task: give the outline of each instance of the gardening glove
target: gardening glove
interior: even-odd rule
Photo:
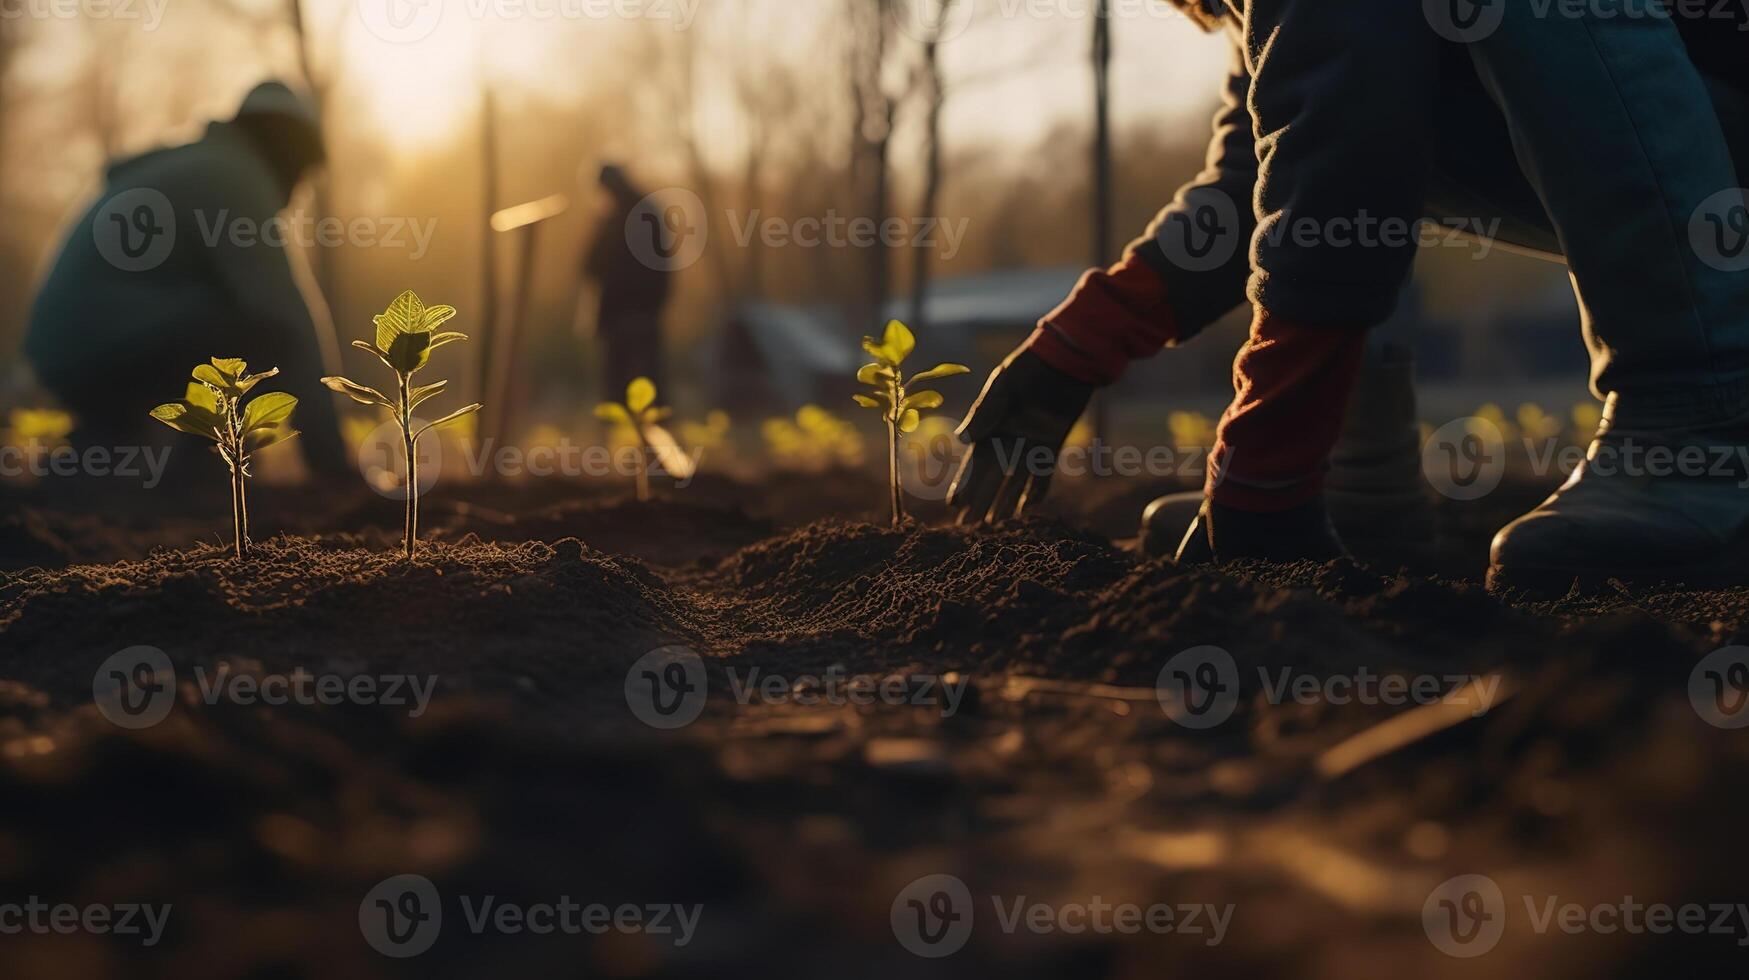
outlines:
[[[956,435],[969,446],[948,496],[948,506],[959,509],[959,522],[1002,520],[1026,512],[1045,498],[1066,437],[1087,406],[1096,388],[1048,365],[1028,344],[1021,346],[993,371]]]

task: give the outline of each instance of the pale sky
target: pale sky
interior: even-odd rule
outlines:
[[[822,0],[506,0],[304,0],[307,26],[327,61],[339,52],[339,90],[350,108],[365,108],[386,140],[406,158],[475,124],[481,77],[490,77],[500,92],[529,95],[560,105],[584,95],[614,97],[627,83],[624,51],[641,33],[698,29],[729,58],[742,50],[806,61],[822,57],[822,38],[843,27],[839,4]],[[296,53],[283,21],[287,0],[136,0],[109,17],[40,18],[19,25],[24,42],[13,70],[14,124],[24,128],[12,145],[31,171],[77,181],[93,170],[95,147],[66,150],[55,136],[67,112],[80,113],[96,102],[86,90],[95,76],[111,93],[120,150],[129,152],[196,136],[199,120],[227,116],[244,90],[266,73],[296,74]],[[948,151],[983,141],[1024,149],[1062,123],[1085,121],[1091,105],[1089,0],[961,0],[976,16],[942,47],[942,60],[952,94],[943,122]],[[1143,122],[1184,129],[1188,141],[1203,138],[1226,56],[1224,38],[1206,36],[1159,0],[1114,0],[1114,112],[1119,126]],[[729,131],[713,142],[732,154],[739,135]],[[707,117],[715,92],[700,92]]]

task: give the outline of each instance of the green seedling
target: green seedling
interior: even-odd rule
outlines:
[[[252,453],[298,435],[288,424],[298,400],[287,392],[266,392],[243,404],[244,397],[259,383],[278,374],[278,368],[250,375],[245,360],[234,358],[213,358],[209,363],[195,366],[183,400],[161,405],[151,411],[150,416],[179,431],[209,439],[230,470],[236,559],[246,558],[249,550],[247,507],[245,483]]]
[[[468,339],[466,335],[455,331],[439,332],[435,329],[457,315],[456,309],[447,305],[427,306],[409,289],[396,298],[385,312],[374,317],[375,342],[353,341],[352,346],[372,353],[396,374],[396,396],[392,399],[377,390],[342,377],[326,377],[321,380],[328,387],[366,406],[379,406],[390,410],[402,436],[405,459],[406,496],[404,538],[404,551],[409,562],[415,557],[418,513],[417,441],[426,433],[479,411],[483,406],[476,402],[415,429],[414,409],[446,389],[447,379],[420,386],[412,385],[412,377],[427,365],[431,352],[447,344]]]
[[[657,390],[655,385],[648,377],[638,377],[628,385],[624,403],[604,402],[597,406],[595,413],[599,420],[629,428],[635,436],[638,449],[636,467],[636,499],[641,502],[649,501],[650,493],[647,460],[652,448],[651,443],[652,434],[671,413],[669,409],[656,406]]]
[[[904,518],[902,478],[899,463],[899,435],[914,432],[921,423],[921,412],[943,405],[943,395],[934,391],[908,391],[908,385],[968,373],[970,369],[964,365],[944,363],[905,379],[900,366],[915,348],[915,337],[909,328],[897,320],[888,322],[883,338],[878,342],[872,337],[863,338],[863,348],[877,359],[858,370],[857,380],[874,388],[873,395],[859,394],[854,396],[855,401],[864,407],[881,411],[888,430],[891,501],[893,525],[897,526]]]

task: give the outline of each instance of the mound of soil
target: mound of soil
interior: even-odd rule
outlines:
[[[1490,874],[1506,893],[1512,925],[1487,964],[1508,974],[1591,978],[1701,965],[1734,948],[1732,936],[1544,935],[1530,926],[1521,897],[1581,901],[1736,902],[1743,869],[1735,844],[1749,763],[1745,739],[1701,721],[1688,690],[1698,658],[1739,638],[1749,589],[1512,605],[1472,584],[1345,563],[1187,570],[1141,559],[1073,525],[1040,518],[987,529],[827,520],[772,534],[776,517],[727,498],[648,505],[610,498],[507,509],[484,497],[432,511],[433,539],[412,566],[389,550],[390,533],[269,538],[246,564],[214,545],[101,564],[0,572],[0,793],[20,804],[0,821],[0,889],[76,902],[154,900],[176,906],[162,945],[146,951],[105,936],[7,937],[0,959],[10,974],[181,976],[584,973],[605,975],[1082,976],[1279,976],[1452,975],[1466,965],[1430,945],[1421,914],[1433,887],[1456,874]],[[372,951],[359,930],[360,901],[380,880],[425,874],[445,897],[703,904],[698,936],[471,934],[454,899],[433,952],[401,962]],[[1006,931],[991,907],[1018,896],[1059,906],[1090,901],[1231,906],[1227,936]],[[430,705],[245,703],[206,697],[203,677],[281,677],[299,670],[346,679],[406,674],[435,684]],[[955,874],[979,905],[969,947],[941,961],[915,958],[894,937],[894,900],[914,878]],[[133,732],[110,724],[93,703],[94,672],[112,653],[142,643],[165,651],[180,695],[164,723]],[[698,722],[672,733],[645,726],[627,700],[628,671],[647,651],[679,644],[701,655],[708,693]],[[1167,670],[1183,652],[1214,645],[1232,660],[1232,719],[1207,729],[1173,720]],[[1422,705],[1271,696],[1272,685],[1370,675],[1433,677],[1471,699]],[[834,698],[843,677],[897,683],[887,704]]]

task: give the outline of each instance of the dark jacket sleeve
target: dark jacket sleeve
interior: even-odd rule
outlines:
[[[1114,266],[1086,273],[1063,304],[1044,318],[1029,344],[1048,364],[1083,381],[1107,385],[1118,378],[1129,361],[1152,355],[1164,346],[1182,343],[1243,302],[1250,269],[1248,244],[1255,228],[1252,195],[1257,173],[1252,124],[1245,104],[1251,81],[1236,44],[1203,171],[1181,189]]]

